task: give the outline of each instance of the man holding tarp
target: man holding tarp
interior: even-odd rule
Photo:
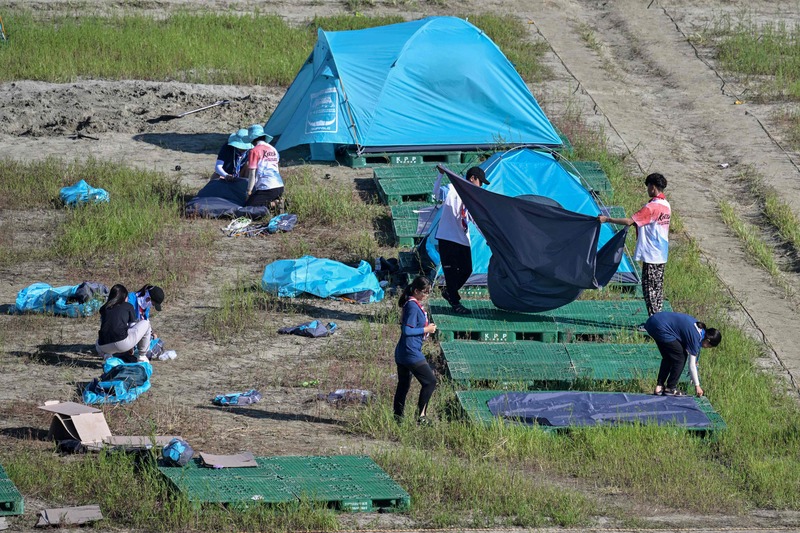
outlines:
[[[440,165],[439,170],[446,173],[456,191],[483,234],[492,253],[488,271],[488,287],[492,302],[499,308],[516,311],[539,312],[558,308],[576,299],[584,289],[604,287],[615,273],[622,258],[627,227],[620,231],[597,251],[601,225],[596,217],[572,212],[533,197],[508,197],[472,186],[459,176]]]
[[[455,312],[459,314],[469,314],[470,310],[465,307],[460,303],[461,299],[459,292],[472,273],[472,263],[471,246],[469,232],[469,223],[473,221],[467,209],[455,189],[451,187],[448,192],[443,202],[441,216],[436,234],[441,263],[446,285],[442,292],[443,297],[449,302]],[[466,181],[479,188],[484,184],[489,184],[484,172],[480,167],[472,167],[466,171]],[[441,175],[434,190],[434,196],[438,195],[438,187],[441,182]]]

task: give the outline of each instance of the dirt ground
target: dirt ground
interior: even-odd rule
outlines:
[[[700,3],[686,0],[622,1],[562,0],[469,0],[453,4],[382,2],[362,6],[365,15],[398,14],[411,18],[434,14],[481,12],[513,13],[527,24],[530,40],[545,40],[551,48],[545,59],[556,77],[532,90],[550,116],[579,109],[587,122],[604,127],[611,144],[644,173],[660,171],[671,181],[667,192],[688,233],[698,241],[708,262],[717,269],[721,284],[741,305],[736,318],[770,347],[764,365],[792,382],[800,378],[800,348],[787,331],[796,331],[797,304],[750,260],[719,217],[718,200],[732,201],[746,217],[754,216],[753,200],[735,177],[744,165],[753,165],[800,215],[799,154],[784,149],[783,135],[773,116],[778,106],[748,104],[742,85],[716,71],[710,49],[693,47],[686,38],[699,33],[723,13],[751,12],[758,20],[799,19],[800,3],[716,0]],[[196,448],[222,453],[248,449],[259,455],[368,453],[376,447],[392,446],[346,433],[342,426],[352,410],[335,408],[313,399],[317,393],[355,385],[333,355],[345,350],[346,333],[384,304],[356,307],[324,300],[307,305],[298,315],[270,315],[274,322],[233,342],[215,343],[204,329],[203,317],[218,304],[219,288],[239,278],[259,280],[265,265],[282,257],[276,239],[231,239],[218,237],[207,273],[180,294],[168,294],[164,311],[154,318],[154,328],[179,358],[154,364],[153,388],[131,408],[112,408],[107,415],[115,431],[145,430],[144,420],[152,414],[163,432],[184,435]],[[83,80],[65,84],[24,81],[0,85],[0,157],[35,159],[51,156],[109,158],[176,176],[193,191],[199,189],[211,174],[216,152],[231,130],[267,119],[282,97],[285,87],[210,86],[165,82]],[[25,316],[0,316],[0,324],[7,333],[0,363],[0,441],[14,442],[27,435],[41,437],[49,419],[34,407],[43,400],[74,398],[75,384],[97,376],[100,364],[92,351],[98,319],[75,320]],[[346,12],[346,3],[329,0],[263,3],[250,0],[171,0],[128,2],[53,0],[8,1],[5,5],[32,7],[44,12],[112,12],[122,7],[155,14],[179,8],[242,12],[267,9],[296,24],[316,16]],[[797,527],[800,523],[798,514],[756,511],[743,516],[685,516],[664,508],[633,508],[624,494],[604,494],[567,480],[558,480],[662,527]],[[0,305],[12,305],[19,289],[39,280],[55,285],[80,283],[66,264],[27,262],[0,269]],[[0,231],[13,233],[14,247],[49,239],[53,220],[28,217],[9,209],[0,215]],[[276,328],[313,318],[335,320],[344,331],[331,339],[317,340],[275,335]],[[209,406],[213,395],[257,386],[265,399],[253,408],[224,411]],[[311,173],[351,183],[370,176],[372,172],[335,166],[315,166]],[[147,119],[203,106],[227,98],[232,104],[169,122],[150,124]],[[407,518],[376,515],[372,527],[415,527]],[[782,258],[789,282],[800,290],[795,257]],[[589,27],[600,46],[591,50],[580,36]],[[321,381],[320,390],[300,386],[310,378]],[[598,518],[598,528],[614,527],[614,520]],[[225,224],[211,221],[188,221],[214,228]],[[392,380],[393,367],[387,364],[385,380]]]

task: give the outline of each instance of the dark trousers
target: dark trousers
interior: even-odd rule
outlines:
[[[245,206],[268,206],[270,202],[278,199],[283,195],[284,187],[278,187],[270,189],[254,191],[246,201]]]
[[[643,295],[649,317],[657,313],[661,312],[663,304],[663,286],[664,280],[665,264],[658,264],[642,263],[642,285]]]
[[[667,389],[675,389],[686,364],[687,358],[686,352],[680,342],[676,341],[666,343],[655,341],[662,357],[662,361],[660,365],[657,381],[658,385],[663,386],[666,384]]]
[[[420,383],[422,387],[420,393],[418,403],[418,415],[424,411],[436,387],[437,381],[432,369],[426,360],[414,366],[397,364],[398,382],[393,404],[394,414],[397,417],[402,417],[404,412],[406,398],[410,388],[412,374]]]
[[[464,285],[472,273],[472,259],[470,247],[450,241],[439,239],[438,243],[440,258],[446,286],[443,292],[446,292],[446,297],[452,306],[459,305],[461,298],[458,292]]]

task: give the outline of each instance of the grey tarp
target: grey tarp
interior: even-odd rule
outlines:
[[[572,391],[566,392],[504,393],[493,398],[486,403],[494,416],[518,420],[530,424],[559,427],[576,426],[587,426],[638,422],[662,425],[675,425],[694,428],[710,428],[712,424],[708,417],[699,407],[691,396],[673,397],[626,393],[597,393]]]
[[[617,270],[622,259],[627,228],[620,231],[598,251],[600,224],[596,217],[575,213],[528,196],[514,198],[494,193],[473,185],[448,169],[439,167],[446,172],[484,237],[492,253],[488,269],[488,287],[492,303],[499,308],[525,312],[542,312],[560,307],[576,299],[584,289],[595,289],[607,284]]]
[[[252,219],[256,219],[266,216],[269,212],[266,206],[244,207],[247,197],[247,190],[248,180],[244,178],[238,178],[231,181],[216,179],[210,181],[197,193],[196,197],[187,202],[185,210],[187,216],[197,216],[214,218],[231,217],[248,217]]]

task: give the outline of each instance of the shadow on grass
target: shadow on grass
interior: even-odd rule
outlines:
[[[6,428],[0,429],[0,435],[21,440],[25,440],[48,441],[48,431],[40,428],[28,427],[13,427],[11,428]]]
[[[132,138],[136,141],[143,142],[163,148],[186,153],[216,155],[219,151],[221,147],[227,143],[228,135],[220,133],[199,133],[195,134],[177,133],[146,133],[136,135]]]
[[[37,352],[12,351],[8,353],[17,357],[29,359],[31,362],[54,366],[73,366],[87,368],[102,368],[102,361],[95,351],[94,345],[80,344],[42,344],[37,347]]]
[[[214,411],[225,411],[233,414],[250,417],[250,418],[281,421],[296,421],[334,425],[343,427],[348,424],[344,421],[299,413],[294,414],[273,412],[244,407],[219,407],[204,405],[199,405],[198,408]]]

